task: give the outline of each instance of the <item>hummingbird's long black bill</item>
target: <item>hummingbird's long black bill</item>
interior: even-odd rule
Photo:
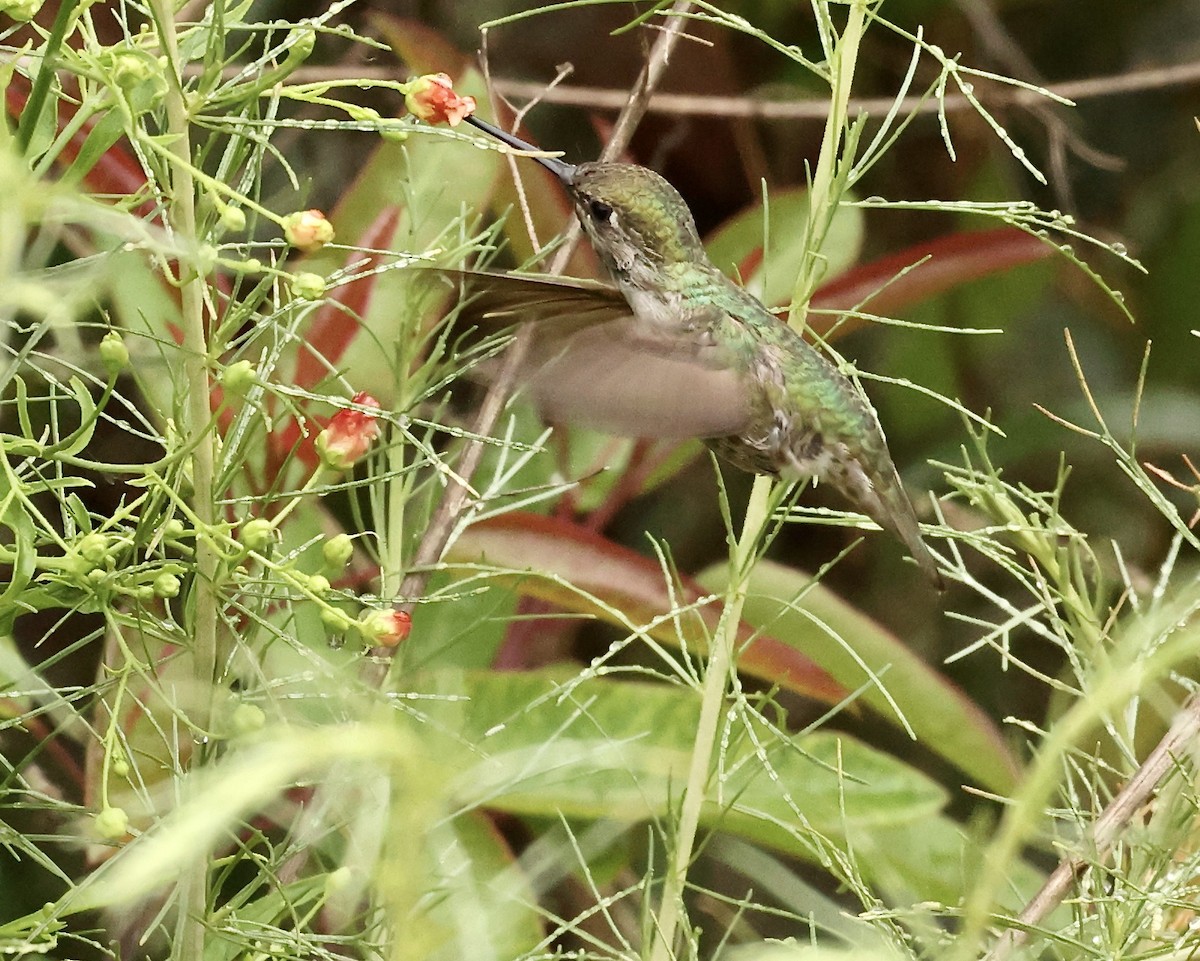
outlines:
[[[475,116],[469,115],[463,119],[468,123],[492,137],[515,149],[537,153],[538,148]],[[553,173],[568,186],[572,183],[576,165],[569,164],[556,158],[541,156],[534,156],[530,158],[535,160]]]

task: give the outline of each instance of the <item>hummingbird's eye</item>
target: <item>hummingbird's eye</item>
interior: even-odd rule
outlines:
[[[589,209],[591,214],[594,219],[600,222],[608,222],[613,214],[613,208],[599,200],[592,200],[589,205]]]

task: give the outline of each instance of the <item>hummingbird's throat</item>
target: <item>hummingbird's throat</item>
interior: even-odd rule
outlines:
[[[621,291],[639,323],[648,332],[677,336],[688,327],[679,295],[668,291],[655,284],[642,285],[618,281]]]

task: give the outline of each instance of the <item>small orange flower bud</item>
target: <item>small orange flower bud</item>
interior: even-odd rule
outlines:
[[[361,623],[361,628],[365,636],[378,646],[395,647],[407,638],[411,630],[411,616],[408,612],[392,609],[372,611]]]
[[[406,109],[416,118],[432,124],[448,123],[452,128],[477,109],[474,97],[460,97],[454,92],[450,77],[443,73],[422,75],[411,82],[405,100]]]
[[[344,409],[335,414],[326,428],[318,435],[315,444],[322,463],[334,471],[344,471],[364,456],[378,436],[377,415],[360,410]],[[380,409],[380,403],[366,392],[358,392],[351,401],[361,407]]]
[[[315,252],[334,239],[334,229],[321,210],[311,209],[288,214],[283,221],[285,238],[289,244],[306,253]]]

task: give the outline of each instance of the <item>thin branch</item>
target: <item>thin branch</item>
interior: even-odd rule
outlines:
[[[646,112],[704,116],[745,117],[766,120],[824,120],[828,110],[828,100],[809,98],[793,100],[767,100],[743,96],[725,96],[657,93],[651,99]],[[1200,60],[1164,67],[1152,68],[1044,85],[1048,92],[1075,102],[1143,91],[1200,83]],[[544,94],[543,102],[615,110],[625,92],[609,88],[562,85]],[[1045,97],[1028,89],[1000,87],[978,98],[991,107],[1028,106],[1042,102]],[[859,97],[850,99],[850,113],[885,114],[896,103],[892,97]],[[498,91],[510,97],[531,97],[544,89],[541,84],[497,78],[494,83]],[[910,96],[900,102],[901,113],[936,114],[940,104],[929,98]],[[947,113],[976,109],[962,94],[946,94],[943,108]]]
[[[1051,100],[1028,104],[1028,108],[1046,130],[1048,159],[1053,173],[1051,180],[1060,205],[1068,210],[1076,208],[1067,169],[1067,151],[1072,151],[1086,162],[1100,169],[1113,170],[1121,168],[1121,160],[1093,147],[1072,129],[1065,106]],[[1032,62],[1005,28],[990,0],[957,0],[957,4],[979,38],[984,48],[1007,74],[1044,86],[1045,82]]]
[[[1063,859],[1016,919],[1016,925],[1005,932],[987,956],[985,961],[1003,961],[1028,941],[1031,929],[1042,921],[1060,904],[1075,881],[1091,864],[1106,858],[1128,822],[1145,803],[1169,772],[1177,767],[1180,757],[1191,750],[1200,734],[1200,695],[1191,695],[1166,734],[1123,788],[1098,817],[1081,847],[1092,853],[1090,857],[1076,855]]]
[[[750,118],[773,121],[796,120],[824,121],[828,113],[828,100],[813,98],[770,100],[747,96],[725,96],[653,92],[645,106],[645,113],[718,117]],[[1178,64],[1127,71],[1123,73],[1045,84],[1046,91],[1074,102],[1200,84],[1200,59]],[[503,97],[604,110],[621,110],[630,100],[626,89],[561,84],[548,89],[546,84],[499,77],[492,81],[493,90]],[[393,65],[303,66],[292,74],[290,80],[297,83],[355,79],[395,81],[399,70]],[[1044,99],[1037,93],[1023,88],[998,88],[979,98],[990,108],[1031,105]],[[896,102],[890,97],[854,97],[849,102],[850,114],[885,114]],[[914,96],[902,99],[899,111],[936,115],[940,106],[934,101]],[[959,112],[975,109],[962,94],[948,94],[944,99],[944,112]],[[232,78],[243,68],[231,67],[222,72]],[[186,74],[198,74],[202,68],[191,64]]]

